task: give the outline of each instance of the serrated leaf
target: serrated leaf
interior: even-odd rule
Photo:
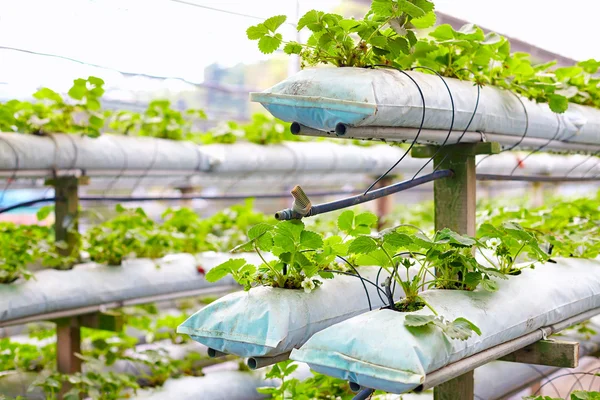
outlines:
[[[568,108],[568,99],[564,96],[556,94],[553,94],[549,96],[549,103],[548,103],[551,110],[556,113],[564,113]]]
[[[375,36],[371,38],[369,42],[374,46],[380,47],[381,48],[385,48],[388,44],[388,42],[387,37],[380,35],[382,36]]]
[[[390,262],[389,259],[383,251],[384,250],[376,250],[368,254],[363,254],[359,255],[356,259],[356,265],[361,266],[389,266]]]
[[[407,39],[406,39],[402,37],[397,37],[393,39],[388,41],[388,47],[391,51],[393,55],[398,56],[402,55],[403,54],[408,54],[410,51],[410,45]]]
[[[413,314],[405,315],[404,325],[412,327],[420,327],[434,322],[437,316],[433,315],[425,315]]]
[[[429,33],[429,37],[430,36],[441,41],[450,40],[455,38],[455,32],[451,25],[447,24],[442,24],[437,27],[434,31]]]
[[[378,219],[376,215],[370,212],[362,212],[364,213],[357,214],[354,219],[354,223],[357,225],[365,225],[371,227],[377,224]]]
[[[308,231],[302,231],[300,239],[300,246],[306,249],[320,249],[323,245],[323,241],[320,235],[314,232]]]
[[[494,292],[498,291],[499,288],[498,283],[492,280],[488,279],[484,279],[480,281],[480,283],[481,287],[485,290],[489,292]]]
[[[273,238],[270,232],[264,232],[266,233],[262,235],[256,239],[256,245],[260,250],[265,251],[271,251],[271,250],[273,246]]]
[[[457,327],[474,332],[479,336],[481,336],[481,330],[474,324],[470,321],[465,318],[461,317],[455,319],[452,323],[452,327]]]
[[[340,230],[344,232],[348,232],[352,230],[354,223],[354,212],[350,210],[345,210],[347,211],[342,212],[338,218],[337,225]]]
[[[348,249],[350,253],[357,254],[368,254],[378,249],[378,245],[376,241],[372,238],[367,236],[359,236],[351,242]]]
[[[373,0],[371,4],[371,10],[376,16],[385,17],[389,17],[393,15],[393,0]]]
[[[246,260],[242,259],[231,259],[227,261],[212,268],[206,273],[205,278],[209,282],[215,282],[221,279],[233,271],[237,271],[246,264]]]
[[[62,103],[62,98],[59,94],[52,90],[48,88],[42,88],[37,91],[37,92],[33,94],[33,97],[39,100],[43,100],[44,99],[53,101],[57,103]]]
[[[431,27],[435,25],[437,18],[435,13],[433,12],[428,12],[428,13],[421,17],[417,18],[413,18],[410,22],[415,28],[419,29],[423,29]]]
[[[270,54],[277,50],[281,44],[282,40],[282,35],[278,33],[273,36],[266,35],[261,37],[259,40],[258,46],[260,51],[265,54]]]
[[[263,25],[272,32],[275,33],[276,30],[286,21],[287,17],[284,15],[278,15],[269,18],[263,22]]]
[[[268,34],[269,32],[267,28],[264,24],[260,23],[260,24],[253,26],[249,27],[246,31],[246,32],[248,39],[253,40],[257,40]]]
[[[324,28],[321,23],[321,19],[324,13],[321,11],[314,10],[310,10],[301,17],[298,22],[297,29],[298,31],[307,26],[311,31],[315,32],[323,30]]]
[[[275,227],[276,233],[280,235],[286,236],[290,238],[295,242],[300,242],[301,233],[304,229],[304,223],[299,220],[293,220],[291,221],[285,221],[278,223]]]
[[[290,42],[285,45],[283,51],[287,54],[300,54],[303,48],[299,43],[295,42]]]
[[[321,278],[326,279],[332,279],[334,278],[334,274],[332,272],[324,271],[319,271],[318,274]]]
[[[338,25],[346,32],[350,32],[355,28],[356,28],[360,25],[360,21],[359,21],[352,19],[344,19],[340,21],[339,20]]]
[[[426,13],[423,9],[412,3],[407,0],[398,0],[398,5],[399,9],[413,18],[416,18],[423,17]]]
[[[258,224],[253,226],[248,232],[248,238],[252,240],[253,239],[255,239],[264,234],[264,233],[273,229],[273,226],[269,224],[264,223],[260,223]]]

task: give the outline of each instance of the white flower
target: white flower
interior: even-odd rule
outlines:
[[[309,293],[313,290],[315,289],[315,283],[310,278],[306,278],[302,281],[301,285],[305,292],[305,293]]]
[[[501,242],[499,239],[495,238],[488,239],[485,243],[487,247],[495,250],[499,245],[500,247]]]

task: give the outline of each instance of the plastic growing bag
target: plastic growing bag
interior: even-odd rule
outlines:
[[[69,271],[49,270],[38,271],[28,282],[22,279],[10,284],[0,285],[0,322],[47,313],[153,296],[214,287],[232,286],[236,283],[230,278],[214,283],[208,283],[196,268],[200,265],[207,270],[227,260],[230,255],[215,253],[204,253],[196,257],[189,254],[169,255],[159,260],[140,259],[128,260],[121,266],[109,266],[92,263],[78,265]],[[247,257],[257,257],[250,253]]]
[[[264,287],[257,287],[245,292],[232,293],[213,302],[193,315],[177,328],[177,332],[190,335],[194,340],[218,351],[243,357],[275,356],[299,347],[315,333],[325,328],[369,310],[369,304],[363,284],[357,277],[337,275],[332,279],[324,280],[322,285],[310,293],[299,290]],[[373,286],[365,282],[373,310],[384,304]],[[373,267],[364,267],[359,269],[362,276],[374,282],[379,268]],[[382,282],[388,276],[382,271],[379,281]],[[397,295],[402,295],[401,291],[397,290]]]
[[[452,118],[452,104],[445,81],[450,90],[454,104],[454,130],[464,130],[473,114],[477,99],[477,87],[471,82],[448,78],[442,79],[436,75],[419,72],[406,72],[414,81],[403,73],[392,69],[333,68],[306,69],[290,77],[269,89],[259,93],[251,93],[251,100],[260,103],[274,116],[287,121],[295,121],[312,128],[331,132],[339,122],[351,126],[391,126],[409,128],[419,128],[423,111],[423,102],[417,84],[421,90],[425,100],[426,110],[424,129],[449,130]],[[600,110],[570,103],[567,113],[554,114],[546,104],[539,104],[518,96],[513,93],[490,86],[481,87],[479,105],[468,130],[510,135],[522,136],[527,126],[527,137],[563,140],[586,143],[600,143]]]
[[[388,309],[372,311],[340,323],[318,333],[299,349],[292,352],[291,358],[308,364],[313,369],[319,372],[355,382],[363,386],[395,393],[403,393],[414,389],[424,382],[426,375],[453,362],[573,316],[600,306],[600,261],[583,259],[556,259],[556,264],[548,263],[532,269],[523,270],[522,274],[499,282],[499,290],[493,293],[477,290],[473,292],[448,290],[427,290],[421,295],[439,314],[450,321],[462,316],[481,328],[482,336],[473,335],[467,341],[451,340],[436,327],[407,328],[404,324],[405,313],[393,311]],[[431,311],[426,308],[415,313],[423,315],[432,315]]]

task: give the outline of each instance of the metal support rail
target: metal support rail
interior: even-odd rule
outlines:
[[[65,310],[56,311],[48,313],[34,315],[10,320],[0,321],[0,328],[17,325],[21,325],[34,322],[55,320],[63,318],[75,317],[98,312],[103,312],[112,309],[157,302],[173,300],[190,297],[220,294],[239,289],[239,286],[222,286],[211,288],[204,288],[195,290],[183,291],[179,291],[171,293],[152,296],[134,298],[128,300],[111,302]]]
[[[496,142],[505,147],[516,146],[520,149],[540,149],[567,152],[595,153],[600,151],[600,145],[526,137],[468,131],[464,133],[458,130],[452,132],[446,142],[447,145],[458,144],[459,138],[461,143]],[[380,140],[399,142],[412,142],[419,129],[411,128],[387,127],[350,127],[339,123],[334,132],[329,132],[313,129],[294,122],[291,126],[291,133],[298,135],[322,137],[333,137],[349,139]],[[419,136],[419,144],[440,145],[448,135],[448,130],[439,130],[421,129]]]

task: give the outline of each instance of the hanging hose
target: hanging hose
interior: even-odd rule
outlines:
[[[294,199],[293,207],[279,211],[274,215],[277,220],[284,220],[299,219],[350,207],[359,204],[367,202],[418,186],[429,182],[448,177],[452,177],[455,173],[451,170],[447,169],[434,172],[415,179],[394,184],[363,194],[327,203],[311,206],[310,202],[300,187],[296,186],[292,191],[292,195]]]

